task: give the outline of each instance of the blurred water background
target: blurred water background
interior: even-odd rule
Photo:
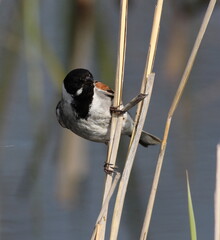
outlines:
[[[55,108],[60,97],[61,83],[66,73],[73,68],[82,67],[90,69],[96,79],[101,80],[113,87],[116,63],[119,15],[119,1],[67,0],[60,1],[44,0],[0,0],[0,163],[0,240],[35,239],[55,240],[62,239],[89,239],[100,208],[105,175],[103,169],[106,153],[106,145],[86,141],[61,128],[56,121]],[[189,171],[198,235],[198,239],[203,240],[213,239],[214,217],[213,201],[214,197],[216,148],[220,135],[220,69],[219,65],[220,53],[220,10],[217,6],[212,17],[183,97],[173,120],[150,229],[149,240],[189,239],[189,232],[185,170]],[[165,1],[155,67],[156,76],[152,99],[145,127],[150,132],[162,138],[168,110],[174,95],[205,11],[206,1],[171,1]],[[128,36],[125,75],[124,102],[128,101],[138,93],[144,69],[149,40],[155,1],[131,1],[129,3]],[[139,147],[129,186],[120,228],[119,239],[133,240],[139,238],[141,228],[158,154],[158,147]],[[128,139],[123,138],[118,163],[120,170],[123,166]],[[130,114],[136,114],[134,108]]]

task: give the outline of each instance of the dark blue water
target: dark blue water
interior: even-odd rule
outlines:
[[[60,154],[63,136],[70,143],[66,130],[61,129],[55,118],[55,106],[59,99],[59,95],[46,66],[43,66],[43,90],[37,95],[42,96],[36,105],[31,104],[30,91],[31,81],[26,73],[28,66],[25,60],[23,41],[21,45],[4,101],[6,107],[1,110],[0,163],[0,239],[46,239],[89,239],[101,205],[104,180],[103,164],[105,160],[106,148],[103,144],[93,143],[81,139],[80,143],[73,142],[74,152],[64,147],[65,154],[70,151],[72,163],[65,168],[66,155]],[[213,15],[179,106],[173,118],[166,152],[150,228],[149,239],[164,240],[169,239],[189,239],[189,231],[185,171],[188,169],[196,219],[198,238],[202,240],[213,239],[214,221],[214,198],[216,147],[220,136],[219,120],[220,116],[220,107],[219,82],[220,70],[219,66],[220,40],[219,26],[220,12],[218,7]],[[159,137],[163,136],[166,117],[202,19],[204,11],[199,12],[185,21],[181,21],[181,16],[176,20],[177,15],[173,14],[172,6],[165,2],[157,55],[154,68],[156,75],[153,93],[145,128]],[[119,239],[138,239],[141,229],[156,164],[159,148],[155,147],[144,148],[140,146],[133,168],[120,228]],[[144,1],[134,2],[130,4],[128,27],[128,38],[125,73],[124,102],[128,101],[138,93],[146,59],[154,6]],[[110,77],[102,69],[114,71],[116,61],[119,12],[117,3],[105,1],[95,4],[96,33],[94,42],[91,43],[92,51],[83,67],[90,67],[96,78],[106,76],[107,82]],[[68,37],[74,29],[66,27],[72,21],[70,8],[66,7],[67,1],[58,4],[48,0],[41,4],[42,31],[63,64],[67,63],[72,51]],[[118,165],[122,170],[128,139],[122,138],[122,148]],[[20,10],[7,7],[7,12],[20,15]],[[98,53],[99,48],[109,56],[103,60]],[[170,63],[180,63],[175,71],[170,67]],[[6,51],[1,37],[1,52]],[[4,34],[9,33],[0,25]],[[104,43],[101,49],[100,37]],[[183,36],[173,40],[173,36]],[[113,199],[109,210],[112,211]],[[5,61],[1,57],[1,66]],[[74,134],[70,134],[71,142]],[[130,112],[135,115],[135,109]],[[63,186],[68,186],[67,191]]]

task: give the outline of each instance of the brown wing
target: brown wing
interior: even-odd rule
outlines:
[[[95,84],[96,88],[97,88],[104,91],[106,94],[107,95],[111,97],[114,97],[114,92],[110,87],[106,85],[101,82],[96,82]]]

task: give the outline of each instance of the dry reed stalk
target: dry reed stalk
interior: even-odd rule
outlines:
[[[216,171],[216,178],[215,195],[215,204],[214,202],[215,208],[215,228],[214,232],[215,240],[219,240],[220,238],[220,144],[218,144],[217,147]]]
[[[111,229],[110,240],[114,240],[117,239],[117,238],[120,222],[123,206],[126,192],[129,179],[134,160],[137,149],[139,142],[140,137],[144,124],[149,104],[153,86],[155,74],[153,74],[153,73],[149,75],[145,92],[147,96],[143,101],[143,107],[140,116],[136,133],[133,139],[133,142],[129,151],[127,157],[124,169],[120,183],[117,195],[116,200],[113,216]]]
[[[158,0],[156,5],[155,7],[153,23],[152,28],[150,41],[147,59],[145,69],[145,74],[144,72],[145,79],[143,79],[142,84],[141,92],[144,92],[145,90],[147,78],[150,73],[152,73],[153,68],[154,64],[155,54],[156,56],[157,45],[160,27],[161,16],[162,12],[163,4],[163,0]]]
[[[99,238],[96,238],[98,234],[97,233],[99,230],[99,226],[101,219],[102,221],[103,216],[107,209],[109,204],[109,202],[116,187],[121,175],[119,172],[116,172],[116,174],[114,178],[113,182],[110,188],[109,192],[106,197],[101,209],[101,210],[97,219],[95,228],[92,235],[91,240],[94,240]]]
[[[121,0],[120,25],[119,44],[118,51],[117,66],[115,84],[115,92],[113,104],[114,107],[119,108],[122,102],[123,79],[124,75],[125,56],[126,48],[127,24],[128,2],[128,0]],[[122,123],[123,117],[124,116],[112,113],[112,117],[111,124],[110,139],[108,147],[108,151],[106,163],[108,163],[110,167],[114,167],[115,165],[121,133]],[[103,240],[105,235],[105,230],[107,218],[108,207],[107,205],[105,212],[103,213],[102,218],[99,222],[99,230],[97,235],[96,233],[96,239]],[[112,182],[112,177],[114,176],[107,174],[106,178],[103,197],[103,205],[105,202],[105,200],[110,190]]]
[[[137,138],[139,140],[140,135],[139,135],[143,127],[142,123],[140,121],[141,118],[146,118],[147,111],[150,99],[150,97],[139,103],[137,111],[135,120],[135,124],[130,143],[126,162],[125,166],[120,183],[115,205],[112,222],[110,239],[113,240],[117,239],[118,231],[124,202],[127,186],[135,155],[138,146],[137,142]],[[153,68],[154,60],[156,52],[160,25],[161,14],[162,12],[163,0],[158,0],[155,9],[154,18],[151,35],[150,43],[145,68],[144,74],[142,82],[141,93],[145,93],[147,89],[148,84],[148,80],[153,78],[150,82],[153,84],[154,74],[151,74]]]
[[[162,14],[163,0],[158,0],[156,5],[155,8],[154,17],[151,34],[150,42],[148,52],[148,54],[145,67],[144,74],[142,82],[141,91],[140,90],[141,93],[145,92],[145,90],[147,82],[148,75],[152,72],[155,57],[156,53],[158,39],[160,26],[161,14]],[[138,119],[140,115],[141,110],[143,103],[141,102],[138,106],[136,115],[135,122],[138,122]],[[132,135],[130,143],[130,147],[133,141],[134,132]],[[135,127],[134,130],[135,132]]]
[[[168,115],[165,127],[163,140],[162,142],[160,151],[156,168],[152,186],[145,217],[141,234],[140,239],[141,240],[146,240],[148,232],[154,203],[155,197],[157,190],[160,174],[163,162],[165,152],[166,148],[167,140],[171,123],[172,118],[175,111],[179,102],[186,84],[194,62],[199,48],[205,32],[216,3],[216,0],[211,0],[208,7],[201,26],[194,45],[181,80],[175,96],[171,105]]]

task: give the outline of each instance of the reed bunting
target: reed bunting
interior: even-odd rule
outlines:
[[[62,98],[59,102],[56,108],[56,116],[61,126],[70,130],[81,137],[82,137],[91,141],[98,142],[108,143],[110,133],[111,111],[114,95],[114,91],[106,85],[101,82],[94,80],[93,76],[87,69],[75,69],[68,73],[63,82],[62,91]],[[123,113],[123,121],[122,134],[130,137],[132,133],[134,122],[128,112]],[[139,143],[144,146],[159,144],[161,140],[155,136],[144,131],[142,132]]]

